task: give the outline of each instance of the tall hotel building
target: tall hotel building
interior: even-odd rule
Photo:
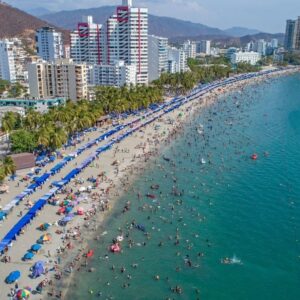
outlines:
[[[153,36],[155,35],[149,35],[148,39],[149,45],[149,82],[151,82],[154,80],[158,79],[161,75],[163,73],[168,71],[168,39],[163,37]]]
[[[100,64],[105,63],[106,59],[105,57],[104,42],[105,37],[102,25],[93,23],[93,16],[85,16],[82,18],[82,22],[78,23],[77,30],[71,33],[71,40],[70,55],[74,62],[78,63],[82,63],[84,62],[91,65],[96,64]]]
[[[132,6],[132,0],[122,0],[122,6],[117,7],[116,13],[107,20],[106,29],[106,54],[107,64],[112,64],[117,60],[121,60],[130,65],[136,65],[137,71],[137,84],[148,84],[148,8],[137,8]]]
[[[299,16],[297,20],[287,20],[286,27],[285,40],[284,45],[286,50],[292,51],[297,50],[299,51],[300,49],[300,18]]]
[[[63,58],[64,54],[62,35],[60,32],[55,32],[57,31],[53,28],[49,27],[45,27],[38,29],[36,32],[36,47],[37,55],[44,60],[49,61],[54,61],[54,60]]]

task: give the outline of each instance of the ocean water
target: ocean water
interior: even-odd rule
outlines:
[[[121,198],[112,216],[104,226],[108,233],[99,240],[90,242],[90,247],[96,251],[88,266],[97,269],[93,274],[84,269],[75,274],[75,279],[67,296],[67,300],[88,299],[221,299],[265,300],[300,299],[300,74],[268,81],[222,97],[214,104],[189,120],[182,135],[178,137],[133,185],[128,193]],[[125,237],[120,254],[111,254],[108,249],[113,239],[121,234]],[[235,256],[240,259],[240,263],[230,264],[221,264],[222,258]],[[121,213],[126,201],[132,202],[130,212]],[[145,227],[146,234],[131,224],[139,224]],[[177,284],[181,289],[181,295],[173,291]],[[255,161],[249,157],[255,152],[259,158]],[[150,185],[159,185],[159,189],[153,191]],[[155,195],[156,199],[147,198],[148,193]],[[201,165],[202,158],[207,162]],[[131,239],[132,247],[128,246]]]

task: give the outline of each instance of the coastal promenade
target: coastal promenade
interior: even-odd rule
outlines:
[[[59,170],[52,172],[55,166],[51,168],[50,172],[46,170],[50,167],[44,168],[44,174],[40,176],[40,186],[34,187],[33,191],[26,196],[26,200],[30,199],[35,205],[41,205],[39,208],[45,207],[41,212],[35,211],[26,211],[25,205],[21,204],[17,206],[9,213],[0,230],[1,244],[0,250],[3,252],[5,248],[9,246],[9,250],[6,254],[12,257],[11,263],[6,264],[1,268],[0,279],[3,282],[8,273],[17,269],[21,269],[23,274],[27,268],[33,263],[21,263],[21,257],[39,237],[39,233],[35,231],[40,224],[45,222],[54,223],[62,217],[56,215],[57,208],[47,205],[47,200],[55,195],[60,194],[61,190],[70,185],[74,186],[72,180],[80,175],[86,179],[92,174],[96,174],[103,169],[109,175],[116,178],[115,170],[111,165],[112,160],[117,159],[119,160],[128,159],[128,166],[133,158],[125,152],[117,158],[111,153],[122,142],[122,148],[126,149],[128,146],[128,139],[136,137],[136,143],[130,142],[132,151],[140,143],[145,140],[145,134],[151,136],[148,126],[152,123],[179,109],[184,105],[217,89],[226,87],[235,83],[247,80],[276,74],[280,74],[281,70],[273,70],[264,72],[241,75],[198,87],[193,90],[189,96],[185,97],[176,98],[142,114],[140,117],[135,119],[131,117],[130,121],[101,134],[101,136],[92,139],[83,145],[79,145],[75,156],[71,161],[63,165]],[[45,245],[44,251],[37,256],[41,259],[45,259],[46,249],[54,254],[57,247],[53,240],[53,245]],[[32,285],[36,284],[36,280],[25,279],[23,275],[21,280],[22,284]],[[51,179],[54,183],[54,188],[50,190],[45,181]],[[22,226],[14,233],[16,223]],[[9,287],[5,286],[4,293],[9,293]],[[25,234],[17,235],[25,229]],[[100,167],[92,166],[96,162]],[[49,174],[48,178],[42,176]],[[89,206],[88,200],[85,206]],[[93,136],[97,135],[94,131]],[[139,154],[144,153],[141,150]],[[79,220],[75,220],[80,224]],[[19,219],[19,223],[15,221]],[[109,135],[108,133],[114,131]],[[33,198],[37,199],[35,202]]]

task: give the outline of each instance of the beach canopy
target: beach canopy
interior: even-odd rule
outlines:
[[[6,217],[6,213],[1,211],[0,212],[0,221],[4,219]]]
[[[24,255],[23,260],[30,260],[34,257],[34,253],[30,252],[28,252]]]
[[[42,246],[39,244],[34,244],[33,246],[32,244],[31,250],[37,252],[35,251],[39,251],[40,250]]]
[[[44,263],[43,261],[39,261],[35,263],[32,270],[32,277],[35,278],[39,277],[40,276],[45,272],[45,268]]]
[[[47,233],[47,234],[42,235],[39,240],[40,241],[43,243],[45,242],[49,242],[51,239],[51,235]]]
[[[72,220],[73,219],[73,215],[69,215],[65,217],[60,221],[64,222],[68,222]]]
[[[21,275],[20,271],[14,271],[10,273],[7,277],[5,281],[7,284],[11,284],[18,280],[19,279]]]
[[[28,299],[30,295],[30,291],[26,289],[21,289],[17,292],[16,297],[18,299]]]
[[[43,223],[45,224],[41,224],[39,227],[39,229],[43,231],[48,230],[48,229],[50,226],[50,224],[48,223]]]

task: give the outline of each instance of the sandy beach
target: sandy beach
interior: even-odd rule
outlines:
[[[73,208],[75,213],[80,206],[85,213],[81,216],[75,216],[73,220],[63,227],[57,224],[64,216],[56,214],[60,206],[47,205],[16,240],[5,255],[7,262],[1,262],[0,275],[0,299],[14,299],[10,295],[16,284],[8,285],[3,282],[10,272],[17,270],[21,271],[21,277],[18,281],[18,287],[22,288],[28,286],[35,290],[40,283],[44,282],[42,294],[36,293],[31,295],[30,299],[63,299],[69,282],[76,273],[76,269],[84,267],[86,259],[85,255],[89,252],[88,243],[89,239],[95,239],[107,229],[102,226],[105,219],[110,216],[114,206],[121,194],[126,192],[132,181],[147,168],[147,163],[161,152],[164,146],[172,142],[176,136],[180,134],[185,122],[191,119],[194,114],[217,100],[219,96],[234,90],[241,90],[248,84],[257,84],[262,81],[275,76],[284,76],[300,70],[295,69],[291,70],[283,70],[273,74],[228,85],[224,88],[218,88],[166,115],[125,139],[104,153],[67,186],[64,192],[57,195],[58,201],[63,201],[66,196],[77,193],[77,205]],[[0,223],[0,233],[1,239],[25,212],[28,208],[28,201],[34,202],[49,191],[49,185],[54,181],[58,181],[83,161],[99,147],[108,141],[103,141],[88,150],[73,160],[59,173],[52,177],[40,188],[9,214],[8,218]],[[31,261],[21,261],[24,255],[44,232],[37,228],[44,223],[52,224],[47,231],[51,236],[51,241],[43,244],[41,249]],[[9,201],[26,188],[27,182],[22,182],[18,180],[7,182],[10,192],[1,196],[0,206],[5,206]],[[35,279],[30,278],[30,267],[38,260],[45,261],[46,273]],[[108,129],[101,128],[96,131],[86,134],[81,142],[77,147],[98,136]],[[82,191],[92,185],[89,179],[97,179],[97,184],[88,192]],[[52,163],[46,166],[44,170],[48,170],[56,164]],[[20,178],[29,171],[25,170],[19,174]],[[75,149],[70,147],[65,153],[71,153]],[[148,121],[143,119],[142,123]],[[116,137],[112,136],[109,140]]]

